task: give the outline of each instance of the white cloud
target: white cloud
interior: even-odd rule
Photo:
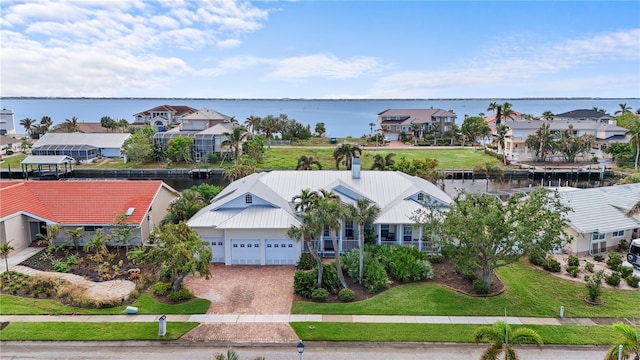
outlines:
[[[267,78],[282,80],[295,80],[307,78],[318,78],[343,79],[356,78],[368,73],[379,71],[381,66],[378,60],[372,57],[354,57],[345,59],[341,59],[333,55],[323,54],[315,54],[303,56],[286,58],[269,61],[276,69],[267,74]]]

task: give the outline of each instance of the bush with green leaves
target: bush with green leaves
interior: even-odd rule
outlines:
[[[315,272],[309,271],[297,270],[294,275],[294,293],[305,298],[311,298],[311,294],[317,287],[317,268]]]
[[[612,286],[616,287],[620,284],[621,278],[619,273],[618,272],[614,272],[609,275],[605,276],[605,279],[606,283]]]
[[[629,249],[630,245],[630,243],[625,239],[621,239],[623,240],[620,240],[617,246],[617,251],[621,252],[625,252]]]
[[[297,268],[297,269],[302,270],[310,270],[316,266],[317,264],[315,259],[310,253],[304,252],[306,253],[302,253],[298,261]]]
[[[344,288],[340,290],[338,294],[338,298],[343,302],[350,302],[354,300],[355,298],[355,293],[352,289]]]
[[[389,286],[389,279],[385,268],[376,257],[372,255],[371,247],[366,246],[363,261],[363,284],[367,289],[369,293],[375,293],[381,289]],[[343,268],[351,278],[355,280],[358,279],[359,271],[359,249],[352,249],[341,256],[341,263]]]
[[[489,284],[486,283],[480,279],[477,279],[473,281],[472,286],[474,292],[478,294],[487,294],[490,292],[490,288]]]
[[[431,254],[427,256],[430,263],[434,263],[439,264],[443,262],[444,258],[445,257],[441,254]]]
[[[587,287],[588,297],[591,302],[597,302],[602,293],[602,280],[604,276],[604,272],[605,271],[601,270],[592,275],[585,275],[586,289]]]
[[[600,262],[604,261],[605,258],[604,255],[600,254],[596,254],[595,256],[594,254],[594,260],[598,262]]]
[[[189,300],[193,298],[193,295],[188,289],[184,288],[179,289],[181,290],[169,292],[167,296],[170,301],[175,302],[179,302]]]
[[[394,247],[382,246],[374,247],[374,254],[385,267],[391,277],[403,283],[423,280],[427,279],[426,275],[428,275],[431,267],[427,259],[427,255],[414,247],[392,246]]]
[[[68,273],[70,270],[69,264],[66,262],[61,261],[59,260],[55,260],[52,265],[52,268],[54,272]]]
[[[548,256],[543,263],[542,267],[546,270],[552,272],[560,272],[561,270],[561,264],[551,256]]]
[[[586,262],[585,265],[585,270],[587,270],[589,272],[593,273],[594,271],[594,264],[590,262]]]
[[[577,266],[568,266],[566,270],[572,277],[576,278],[578,275],[580,271],[580,268]]]
[[[328,297],[329,293],[326,289],[322,288],[320,288],[314,290],[311,295],[311,299],[316,302],[326,302],[326,301]]]
[[[535,247],[530,251],[529,256],[529,261],[534,265],[539,266],[543,266],[544,263],[547,257],[547,253],[541,249],[537,247]]]
[[[579,265],[579,260],[578,256],[572,255],[571,254],[568,258],[568,266],[571,267],[578,267]]]
[[[608,259],[606,263],[609,268],[613,270],[617,270],[618,266],[622,264],[622,259],[621,254],[616,252],[613,252],[608,254]]]
[[[156,282],[154,285],[153,290],[153,294],[157,296],[165,296],[167,293],[171,288],[171,283],[163,282]]]
[[[633,274],[633,267],[627,266],[625,266],[621,264],[621,265],[618,266],[617,271],[621,273],[620,274],[622,278],[626,278]]]
[[[640,277],[639,277],[635,275],[631,275],[631,276],[626,277],[626,281],[628,285],[634,288],[638,288],[640,285]]]

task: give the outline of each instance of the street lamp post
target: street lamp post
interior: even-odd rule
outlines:
[[[299,354],[299,360],[303,360],[304,344],[302,340],[299,340],[297,344],[297,350]]]

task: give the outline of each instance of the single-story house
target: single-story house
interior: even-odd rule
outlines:
[[[89,162],[97,158],[102,157],[115,158],[122,157],[122,148],[125,141],[132,135],[129,133],[46,133],[32,145],[32,155],[67,155],[81,162]]]
[[[7,153],[12,154],[12,153],[21,152],[22,144],[22,140],[14,136],[0,135],[0,155],[6,155]]]
[[[640,183],[619,185],[586,189],[578,189],[571,191],[564,191],[559,193],[561,201],[573,209],[567,215],[567,234],[572,237],[573,241],[565,245],[564,250],[569,253],[581,256],[597,254],[615,250],[622,239],[630,243],[632,239],[637,238],[640,227],[640,215],[628,216],[628,212],[640,199]]]
[[[388,109],[378,114],[378,123],[383,132],[385,137],[393,141],[400,139],[400,133],[404,132],[408,135],[414,134],[413,124],[417,124],[419,129],[419,138],[437,129],[433,125],[438,124],[437,132],[442,133],[449,132],[457,117],[454,113],[446,110],[430,108],[431,109]]]
[[[386,171],[360,171],[359,159],[355,158],[352,171],[327,170],[323,171],[273,171],[256,173],[232,182],[207,206],[194,215],[187,223],[211,246],[213,253],[213,262],[222,262],[228,265],[239,264],[274,265],[296,264],[303,250],[303,244],[290,238],[286,233],[290,227],[300,225],[300,213],[296,212],[293,198],[305,189],[333,191],[343,203],[353,204],[363,197],[380,207],[380,214],[372,225],[377,244],[414,246],[426,251],[429,247],[428,242],[423,240],[422,228],[416,226],[411,216],[419,209],[424,209],[424,202],[430,200],[447,209],[453,199],[429,181],[400,172]],[[338,236],[339,248],[334,250],[328,228],[314,246],[325,256],[332,256],[337,251],[343,252],[358,247],[358,224],[344,218]]]
[[[64,243],[68,237],[65,230],[74,230],[79,227],[83,228],[81,242],[83,244],[96,234],[96,230],[101,229],[107,234],[116,222],[118,215],[126,214],[126,224],[134,228],[132,244],[140,244],[147,243],[151,231],[167,213],[170,203],[179,197],[179,193],[161,181],[129,181],[125,180],[89,181],[70,180],[66,181],[0,181],[0,243],[8,242],[16,249],[22,249],[39,240],[38,234],[46,232],[45,226],[57,224],[61,229],[55,242]]]

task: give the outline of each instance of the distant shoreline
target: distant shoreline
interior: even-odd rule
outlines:
[[[15,97],[0,97],[0,99],[15,100],[90,100],[210,100],[233,101],[489,101],[496,100],[529,101],[568,100],[639,100],[640,98],[636,97],[609,98],[595,97],[533,97],[529,98],[525,97],[517,98],[370,98],[364,99],[342,98],[330,98],[326,99],[318,98],[213,98],[191,97],[39,97],[17,96]]]

